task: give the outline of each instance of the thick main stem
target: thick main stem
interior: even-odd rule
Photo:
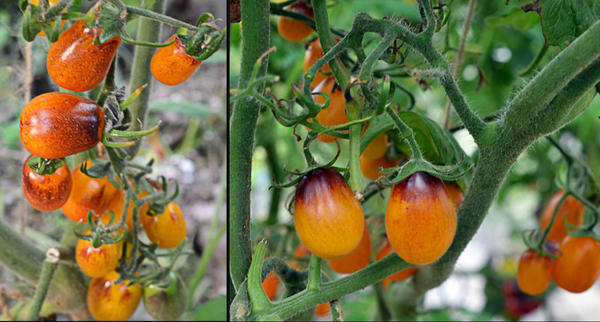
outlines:
[[[250,97],[246,97],[235,104],[231,115],[230,126],[230,134],[229,179],[230,195],[235,197],[229,198],[230,222],[229,235],[231,239],[229,244],[230,258],[230,273],[234,285],[237,290],[247,274],[250,264],[250,221],[252,153],[254,144],[254,137],[260,106],[258,102]],[[242,54],[241,69],[238,88],[243,89],[248,86],[255,63],[261,55],[269,49],[269,8],[270,4],[268,0],[258,0],[256,1],[241,1],[241,8],[242,19],[244,26],[242,30]],[[256,77],[265,76],[267,64],[265,59]],[[262,87],[257,90],[262,91]]]

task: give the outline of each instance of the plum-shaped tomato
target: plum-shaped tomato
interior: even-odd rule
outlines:
[[[518,264],[517,281],[519,288],[525,293],[532,295],[537,295],[543,293],[548,287],[551,281],[552,275],[552,259],[547,256],[539,256],[537,252],[532,249],[527,249],[522,255]]]
[[[386,230],[389,242],[398,255],[407,262],[416,265],[427,265],[437,260],[446,252],[453,240],[456,230],[457,219],[455,206],[448,196],[442,181],[424,172],[417,172],[394,186],[387,205],[385,220],[386,220]]]
[[[577,293],[583,292],[590,288],[596,281],[600,274],[600,243],[591,237],[576,237],[568,236],[562,243],[559,248],[559,252],[562,256],[556,260],[553,266],[552,275],[556,284],[560,287],[570,292]]]
[[[312,33],[312,28],[305,23],[301,21],[286,17],[280,17],[278,21],[278,32],[281,36],[283,38],[289,41],[299,41],[304,39]],[[312,18],[314,17],[313,9],[307,6],[306,0],[301,0],[292,4],[285,9],[296,12]]]
[[[364,268],[369,264],[371,256],[371,248],[370,237],[367,225],[365,225],[363,236],[358,246],[352,251],[346,255],[336,258],[328,260],[329,264],[333,270],[338,273],[345,274],[350,274]]]
[[[30,168],[27,163],[33,156],[31,154],[25,161],[22,172],[22,185],[24,196],[33,207],[41,211],[53,211],[59,209],[67,200],[70,194],[72,186],[72,179],[70,171],[66,163],[52,174],[46,175],[40,175]]]
[[[201,64],[201,61],[197,60],[185,52],[185,47],[182,41],[175,34],[169,38],[169,42],[175,39],[175,41],[170,45],[158,49],[153,56],[151,62],[151,71],[153,76],[160,82],[166,85],[177,85],[187,80]]]
[[[90,90],[99,85],[106,76],[109,70],[112,61],[122,40],[118,37],[114,37],[98,46],[93,44],[95,36],[95,29],[86,27],[83,20],[79,20],[59,36],[58,40],[52,44],[48,52],[46,64],[49,75],[54,82],[61,87],[70,90],[80,92]]]
[[[316,119],[325,127],[333,126],[349,122],[345,109],[345,100],[343,92],[336,86],[334,86],[335,82],[334,77],[329,77],[324,80],[315,88],[313,92],[321,92],[326,94],[329,98],[329,106],[323,109],[317,114]],[[326,134],[317,136],[317,140],[327,143],[334,142],[335,138]],[[321,104],[325,104],[325,98],[320,95],[314,95],[313,98],[316,103]]]
[[[92,101],[70,93],[52,92],[37,96],[26,105],[21,114],[19,131],[21,142],[30,153],[41,158],[56,159],[64,157],[91,149],[99,143],[102,138],[105,125],[104,112],[100,106]]]
[[[414,275],[418,269],[417,267],[408,267],[410,268],[403,269],[397,272],[390,275],[382,280],[382,285],[386,291],[389,287],[390,283],[393,281],[402,281]],[[390,244],[388,240],[386,239],[378,251],[376,256],[376,260],[378,261],[392,253],[392,249]]]
[[[165,208],[163,213],[151,216],[146,213],[141,215],[141,221],[148,237],[153,243],[157,243],[159,248],[172,248],[178,246],[185,238],[187,232],[185,219],[179,206],[174,202],[170,202]]]
[[[141,300],[143,290],[135,285],[127,286],[130,282],[126,280],[118,284],[114,284],[119,277],[117,272],[113,271],[103,277],[94,278],[89,285],[87,296],[87,304],[89,311],[94,318],[99,321],[127,321],[135,311]]]
[[[573,225],[579,226],[583,223],[585,208],[586,207],[570,194],[564,201],[558,211],[552,226],[547,236],[547,240],[552,242],[561,243],[567,236],[565,229],[566,229],[564,222],[566,215],[566,220]],[[564,193],[564,190],[561,189],[554,194],[548,202],[542,213],[540,221],[541,231],[544,231],[550,222],[555,209]]]
[[[122,243],[108,244],[103,244],[96,248],[92,245],[92,242],[83,239],[79,239],[76,247],[75,258],[78,265],[83,272],[89,276],[94,277],[102,277],[109,273],[118,267],[122,252]],[[86,234],[90,233],[89,229]]]
[[[305,176],[298,185],[295,193],[294,220],[296,231],[301,241],[310,252],[317,256],[328,259],[339,257],[347,254],[357,247],[363,235],[365,222],[362,208],[346,181],[338,172],[330,168],[320,168],[312,171]]]

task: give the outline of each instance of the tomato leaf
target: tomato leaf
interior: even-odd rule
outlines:
[[[596,0],[536,0],[529,4],[523,6],[524,10],[535,11],[539,14],[543,33],[546,39],[547,45],[555,45],[565,47],[586,30],[595,22],[600,18],[600,2]]]

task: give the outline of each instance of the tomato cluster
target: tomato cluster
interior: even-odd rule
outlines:
[[[561,288],[574,293],[584,292],[594,284],[600,275],[600,242],[591,236],[567,236],[567,228],[564,223],[565,220],[574,225],[582,225],[585,206],[572,196],[567,196],[558,210],[552,226],[549,230],[546,240],[554,245],[558,245],[557,259],[554,259],[535,250],[529,249],[522,254],[519,263],[517,279],[519,288],[527,294],[535,295],[544,293],[552,280]],[[551,198],[544,209],[540,221],[540,230],[544,231],[548,226],[559,201],[566,192],[559,190]]]

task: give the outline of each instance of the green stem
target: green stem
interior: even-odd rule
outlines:
[[[161,32],[161,24],[156,21],[156,17],[161,16],[165,9],[165,0],[143,0],[142,6],[148,3],[153,3],[151,10],[143,9],[127,6],[127,10],[133,13],[144,16],[139,19],[138,25],[137,40],[157,43]],[[129,87],[130,93],[134,93],[136,89],[146,84],[151,87],[152,77],[150,70],[150,61],[156,48],[144,46],[136,46],[135,50]],[[141,129],[140,122],[134,121],[139,119],[145,125],[150,93],[150,88],[140,93],[139,97],[129,106],[133,122],[129,130],[137,130]],[[135,155],[139,149],[141,140],[134,145],[128,151],[130,155]],[[150,19],[151,16],[154,20]]]
[[[103,106],[104,103],[110,92],[114,90],[115,86],[115,76],[114,78],[116,67],[117,56],[116,54],[112,61],[108,72],[101,89],[96,100],[98,105]]]
[[[44,261],[40,275],[40,277],[32,302],[27,318],[27,321],[34,321],[38,320],[40,311],[45,298],[46,298],[50,284],[58,263],[60,254],[58,250],[54,248],[50,248],[46,254],[46,258]]]
[[[257,101],[249,97],[245,97],[237,102],[233,107],[230,121],[229,164],[229,180],[230,194],[236,198],[229,198],[229,220],[230,228],[229,233],[233,240],[229,244],[229,263],[231,277],[236,291],[246,276],[250,263],[250,207],[251,199],[250,195],[252,162],[252,156],[255,132],[260,106]],[[241,1],[241,12],[244,23],[242,30],[242,52],[241,71],[238,86],[239,90],[247,87],[251,78],[255,64],[261,55],[269,49],[269,8],[270,4],[268,0],[259,0],[255,1]],[[256,77],[262,77],[266,75],[267,60],[264,59]],[[257,88],[257,92],[262,92],[262,85]]]
[[[309,274],[308,278],[307,291],[312,292],[318,292],[321,286],[321,258],[312,254],[309,265]]]
[[[266,241],[260,241],[256,247],[248,273],[248,292],[252,306],[252,312],[260,312],[265,310],[272,306],[262,286],[261,272],[263,260],[266,252]]]
[[[156,2],[160,2],[160,4],[154,4],[152,10],[143,9],[135,6],[131,6],[127,5],[125,6],[128,13],[131,13],[140,16],[145,17],[152,20],[165,23],[177,27],[181,27],[195,31],[199,30],[199,28],[195,26],[162,14],[164,11],[164,9],[161,10],[163,0],[156,0]],[[156,36],[157,39],[160,33],[160,31]],[[138,32],[138,41],[140,38]],[[152,42],[157,42],[155,41],[149,41]]]
[[[361,155],[360,145],[362,125],[360,124],[350,125],[349,155],[350,183],[351,188],[356,192],[362,192],[363,188],[363,180],[362,173],[360,169],[360,153]],[[347,113],[349,121],[354,121],[360,118],[361,112],[360,104],[354,100],[346,104]]]
[[[542,47],[532,62],[527,69],[517,75],[520,77],[527,77],[531,75],[536,69],[549,48],[549,46],[543,43]]]
[[[549,223],[545,229],[542,236],[539,241],[537,245],[537,250],[542,249],[543,244],[553,225],[559,210],[567,197],[569,196],[569,192],[567,190],[561,197],[553,212],[553,214]]]

